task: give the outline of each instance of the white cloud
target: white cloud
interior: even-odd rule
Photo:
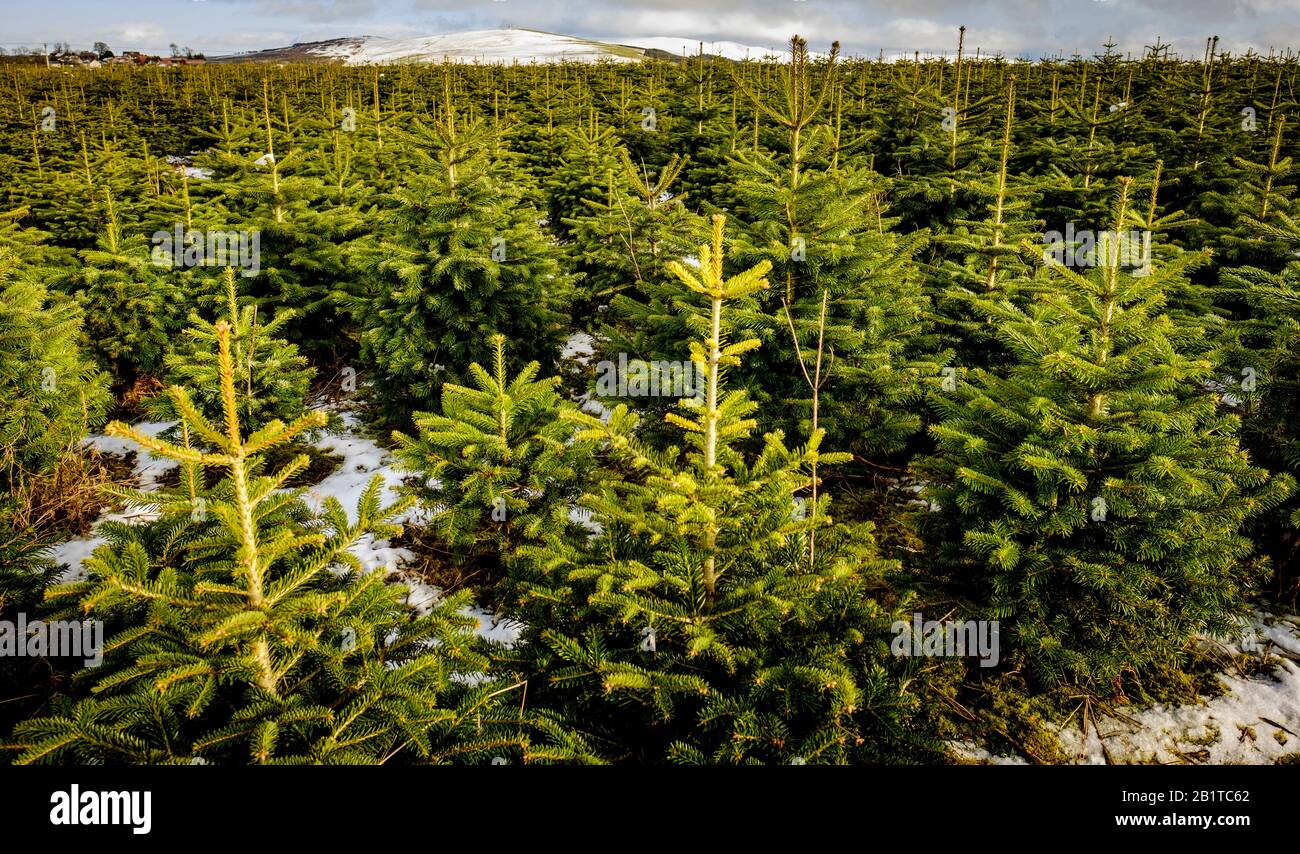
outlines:
[[[128,23],[122,25],[110,33],[112,39],[106,39],[112,44],[118,44],[126,48],[133,48],[167,42],[166,31],[161,27],[152,23],[145,22],[143,23]]]

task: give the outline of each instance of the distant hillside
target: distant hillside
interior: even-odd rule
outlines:
[[[599,61],[633,62],[648,58],[679,59],[685,54],[696,55],[701,49],[701,41],[669,37],[630,38],[625,42],[608,42],[524,29],[496,29],[406,38],[390,38],[371,36],[347,37],[213,58],[214,62],[327,62],[354,65],[437,62],[508,63],[594,62]],[[782,56],[781,50],[722,41],[703,43],[704,55],[737,60]]]

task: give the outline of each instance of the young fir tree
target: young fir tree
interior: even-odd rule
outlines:
[[[586,212],[589,203],[609,197],[613,177],[620,167],[618,152],[622,151],[613,127],[601,124],[599,113],[590,108],[585,121],[576,122],[576,127],[563,127],[560,131],[563,146],[557,162],[549,171],[545,183],[548,202],[548,218],[557,234],[566,240],[575,238],[572,222]]]
[[[10,256],[9,264],[32,265],[55,269],[71,264],[76,257],[66,250],[49,244],[49,233],[31,226],[23,226],[23,221],[31,218],[30,208],[21,207],[0,212],[0,252]]]
[[[796,36],[791,45],[791,64],[778,72],[780,85],[770,98],[753,90],[738,76],[736,83],[758,110],[781,126],[785,151],[776,155],[757,150],[738,152],[735,159],[740,237],[731,247],[732,257],[744,266],[766,262],[772,270],[773,288],[756,296],[757,312],[746,307],[746,323],[762,335],[766,347],[744,368],[744,380],[772,422],[805,433],[812,400],[793,367],[797,360],[789,330],[791,319],[801,341],[818,336],[824,292],[829,295],[824,332],[825,347],[835,355],[822,396],[822,425],[834,443],[866,458],[898,450],[921,425],[914,405],[920,398],[923,378],[938,372],[938,365],[926,360],[927,306],[912,259],[929,238],[922,231],[903,238],[889,231],[895,221],[884,216],[884,181],[871,169],[845,164],[837,168],[823,160],[833,135],[818,120],[827,104],[834,80],[835,48],[819,71],[808,55],[806,44]]]
[[[66,278],[61,287],[78,296],[85,310],[85,330],[91,347],[109,369],[117,389],[129,389],[138,378],[159,375],[171,341],[180,328],[179,312],[182,305],[179,289],[153,261],[149,245],[143,236],[124,237],[116,217],[112,195],[106,195],[108,217],[105,231],[96,248],[80,251],[82,266]]]
[[[1187,253],[1142,275],[1121,267],[1116,256],[1101,255],[1101,265],[1082,272],[1054,263],[1036,301],[1023,309],[1003,300],[975,299],[1015,361],[1001,370],[979,370],[933,398],[942,422],[930,428],[939,452],[919,466],[933,507],[924,527],[937,574],[950,590],[1003,622],[1004,661],[1025,666],[1048,686],[1072,685],[1094,696],[1112,696],[1157,670],[1178,667],[1194,633],[1228,630],[1264,568],[1239,530],[1249,517],[1277,505],[1294,483],[1253,466],[1236,441],[1237,417],[1221,414],[1207,385],[1215,370],[1209,360],[1188,357],[1173,344],[1180,332],[1165,310],[1165,292],[1204,256]],[[1126,223],[1129,181],[1122,181],[1116,205],[1116,232]]]
[[[482,671],[487,664],[469,627],[474,621],[459,614],[466,596],[444,597],[428,614],[416,617],[379,573],[364,574],[349,547],[365,534],[386,538],[401,531],[391,521],[411,500],[383,507],[379,477],[364,492],[353,517],[332,497],[314,514],[284,484],[308,463],[302,455],[274,474],[262,474],[264,453],[325,422],[323,413],[310,413],[289,424],[275,420],[248,436],[242,428],[232,329],[223,321],[214,326],[221,418],[211,422],[180,386],[169,390],[182,424],[182,443],[165,442],[115,421],[108,430],[182,466],[182,486],[170,492],[126,495],[133,503],[158,505],[162,517],[143,526],[111,526],[110,541],[85,562],[89,579],[50,591],[53,600],[69,604],[68,613],[104,620],[112,631],[101,667],[82,671],[90,692],[58,702],[52,714],[24,722],[15,731],[18,764],[61,762],[177,764],[377,764],[392,761],[452,762],[469,760],[523,745],[517,729],[493,705],[494,685],[468,688],[452,679],[455,673]],[[203,467],[224,469],[225,478],[213,489],[203,490]]]
[[[595,299],[608,303],[601,307],[595,341],[600,360],[618,362],[620,358],[672,360],[692,335],[691,318],[701,323],[703,303],[684,295],[666,265],[693,252],[704,229],[704,220],[687,207],[685,193],[674,195],[675,183],[687,160],[675,154],[662,169],[653,174],[643,165],[635,165],[627,154],[620,150],[622,163],[608,199],[600,204],[590,203],[590,213],[574,222],[574,251],[583,257],[584,280]],[[667,398],[640,400],[640,408],[658,417],[673,403]]]
[[[890,141],[899,178],[894,194],[894,203],[908,231],[928,228],[939,234],[950,230],[956,220],[973,216],[983,208],[983,199],[967,192],[964,183],[997,169],[997,149],[993,140],[980,129],[994,95],[971,95],[972,68],[964,53],[965,26],[959,28],[956,60],[951,65],[941,57],[931,75],[931,62],[914,61],[910,73],[900,73],[895,82],[895,97],[880,109],[875,118]]]
[[[1038,241],[1044,224],[1029,214],[1042,191],[1042,181],[1011,174],[1016,96],[1016,78],[1013,74],[1007,83],[1006,104],[996,173],[964,182],[964,191],[988,201],[982,219],[957,219],[954,230],[935,238],[942,255],[936,271],[939,291],[935,302],[938,321],[948,327],[957,362],[967,366],[988,366],[997,362],[999,347],[986,319],[971,316],[965,297],[973,293],[996,299],[1012,299],[1012,284],[1024,280],[1029,269],[1023,257],[1023,243]]]
[[[235,377],[241,392],[239,418],[244,430],[254,430],[272,419],[293,420],[303,413],[303,401],[315,373],[293,345],[276,336],[282,326],[292,318],[292,311],[281,311],[268,324],[262,321],[263,313],[254,305],[239,305],[234,268],[226,267],[223,274],[224,318],[214,323],[204,320],[197,312],[191,314],[191,327],[185,330],[183,339],[164,360],[169,383],[194,388],[199,404],[210,409],[218,404],[220,366],[215,357],[218,325],[224,324],[232,329]],[[158,397],[154,405],[160,414],[176,417],[169,398]]]
[[[110,403],[106,377],[80,348],[83,339],[82,312],[77,304],[60,295],[51,295],[41,281],[50,275],[45,267],[23,263],[7,248],[0,248],[0,397],[5,403],[0,409],[0,611],[35,600],[42,585],[48,581],[50,565],[44,553],[48,532],[37,528],[30,519],[20,514],[23,494],[29,484],[56,468],[65,456],[78,453],[80,440],[99,426]]]
[[[432,406],[444,381],[458,381],[457,367],[491,359],[490,335],[502,333],[518,347],[522,357],[548,367],[555,362],[562,339],[561,311],[571,299],[571,286],[560,266],[558,250],[538,225],[538,212],[521,202],[521,194],[492,156],[487,126],[481,119],[459,120],[449,100],[433,128],[414,120],[415,133],[407,139],[422,167],[412,173],[378,224],[379,239],[369,258],[372,274],[357,308],[362,331],[362,360],[374,367],[375,399],[386,418],[402,424],[412,410]]]
[[[548,709],[572,730],[533,746],[542,756],[572,761],[731,763],[876,761],[920,754],[918,733],[908,730],[917,701],[887,673],[882,635],[890,617],[867,591],[888,565],[876,555],[869,533],[830,526],[829,499],[822,494],[817,512],[801,511],[792,496],[806,487],[815,462],[838,463],[848,455],[820,452],[821,430],[803,448],[787,449],[779,431],[765,435],[760,453],[748,457],[739,449],[755,429],[755,405],[744,390],[725,388],[725,374],[760,343],[755,339],[729,340],[735,323],[722,306],[767,287],[767,263],[724,277],[723,217],[716,216],[711,243],[699,248],[699,271],[678,263],[670,268],[686,287],[710,301],[710,327],[690,351],[705,373],[706,398],[666,416],[685,435],[686,449],[654,450],[638,438],[638,418],[620,404],[606,422],[576,411],[564,415],[584,428],[577,438],[605,443],[610,469],[603,483],[584,499],[602,528],[590,542],[560,542],[522,548],[516,572],[526,592],[519,616],[528,624],[521,644],[500,654],[502,664],[529,681],[529,701]],[[806,539],[815,524],[827,528],[817,557],[810,562]]]
[[[309,163],[309,152],[292,144],[294,127],[286,115],[277,128],[272,112],[270,87],[264,79],[260,114],[241,119],[228,132],[238,143],[233,151],[217,150],[203,160],[215,171],[221,195],[212,204],[224,211],[232,227],[259,232],[259,273],[250,283],[249,293],[269,317],[291,310],[283,335],[318,366],[337,363],[340,358],[353,355],[356,341],[346,309],[354,295],[355,272],[347,262],[354,243],[366,230],[367,222],[354,206],[329,190],[322,178],[306,174]],[[338,188],[343,188],[344,175],[337,175]],[[337,133],[333,144],[338,149]]]
[[[1234,310],[1227,293],[1221,292],[1213,283],[1216,272],[1213,268],[1214,255],[1209,265],[1195,265],[1191,275],[1168,281],[1164,291],[1164,311],[1170,316],[1176,333],[1170,341],[1185,357],[1201,356],[1217,362],[1225,357],[1219,352],[1230,345],[1231,327],[1229,320]],[[1126,226],[1130,235],[1137,235],[1143,242],[1138,255],[1149,255],[1152,262],[1170,263],[1186,251],[1178,243],[1197,244],[1195,238],[1189,236],[1199,222],[1184,211],[1164,203],[1164,197],[1175,195],[1168,192],[1162,193],[1165,176],[1163,160],[1157,160],[1153,170],[1133,181]]]
[[[683,160],[680,195],[690,194],[698,203],[725,210],[732,207],[729,190],[727,158],[734,154],[743,132],[738,93],[733,90],[728,98],[724,95],[729,61],[720,57],[704,55],[702,42],[696,56],[680,65],[687,91],[678,90],[678,102],[672,109],[684,119],[670,128],[675,133],[668,139],[670,151],[689,152],[689,158]]]
[[[1037,106],[1021,129],[1025,137],[1024,158],[1036,173],[1044,176],[1044,193],[1036,208],[1051,229],[1064,229],[1069,222],[1090,224],[1106,221],[1111,214],[1111,201],[1117,176],[1146,172],[1155,163],[1157,144],[1168,140],[1139,142],[1134,138],[1150,124],[1141,120],[1142,103],[1135,103],[1130,81],[1121,82],[1105,69],[1117,59],[1109,47],[1100,68],[1076,58],[1067,71],[1053,68],[1050,88],[1037,99],[1027,99],[1031,107]]]
[[[77,304],[63,296],[50,294],[41,280],[47,276],[41,267],[22,264],[9,252],[0,252],[0,394],[5,402],[0,411],[0,484],[8,492],[30,475],[52,465],[101,423],[109,403],[104,375],[80,348],[83,338],[83,312]]]
[[[634,315],[628,319],[634,333],[641,326],[637,313],[638,302],[627,302],[628,298],[646,299],[647,282],[662,286],[669,277],[665,265],[693,250],[702,227],[701,219],[686,206],[686,194],[677,192],[675,183],[689,159],[674,155],[664,167],[656,171],[633,163],[625,150],[619,149],[619,164],[610,174],[610,184],[601,200],[586,199],[588,210],[570,221],[574,253],[578,254],[588,292],[598,299],[609,299],[612,310],[626,309]]]
[[[493,337],[494,356],[491,373],[477,363],[470,366],[473,388],[449,383],[442,387],[441,414],[416,412],[413,419],[419,432],[414,437],[394,432],[398,459],[406,469],[425,475],[415,492],[432,514],[428,529],[461,567],[471,566],[487,585],[501,581],[506,563],[521,545],[581,535],[582,528],[570,520],[570,508],[581,495],[581,486],[593,458],[590,446],[573,442],[576,427],[560,415],[575,408],[558,393],[559,377],[538,380],[539,365],[532,361],[514,376],[507,375],[504,336]]]
[[[1250,316],[1234,323],[1236,344],[1233,348],[1229,392],[1242,401],[1243,441],[1255,459],[1273,471],[1300,477],[1300,433],[1295,416],[1300,410],[1300,260],[1292,260],[1279,273],[1246,266],[1222,271],[1223,284],[1251,308]],[[1254,532],[1274,558],[1277,572],[1273,593],[1280,599],[1295,596],[1300,568],[1300,509],[1292,499],[1278,512],[1261,518]],[[1254,221],[1263,240],[1286,244],[1300,257],[1300,220],[1280,213],[1276,226]]]
[[[1277,268],[1288,262],[1291,247],[1285,239],[1278,239],[1276,231],[1261,230],[1260,223],[1276,224],[1279,218],[1291,212],[1295,202],[1292,198],[1296,190],[1292,157],[1284,155],[1282,147],[1283,133],[1287,125],[1286,116],[1277,116],[1266,161],[1257,162],[1238,156],[1231,158],[1243,176],[1222,192],[1205,193],[1200,203],[1206,223],[1199,228],[1193,237],[1215,247],[1217,260],[1225,267],[1241,266]]]

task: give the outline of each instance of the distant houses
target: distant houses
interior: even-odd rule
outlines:
[[[68,67],[97,68],[105,66],[137,66],[156,65],[165,67],[200,65],[206,64],[206,59],[203,55],[177,56],[166,56],[150,55],[137,51],[124,51],[119,54],[102,55],[92,51],[60,51],[48,54],[48,64],[52,67]]]
[[[90,67],[100,67],[103,63],[99,54],[93,51],[55,51],[47,55],[48,64],[52,67],[65,67],[69,66]]]

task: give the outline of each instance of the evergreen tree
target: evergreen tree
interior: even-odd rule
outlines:
[[[959,28],[957,54],[949,75],[948,60],[940,58],[932,76],[927,63],[915,62],[910,77],[902,76],[896,81],[894,104],[884,105],[876,120],[888,126],[883,132],[896,138],[891,146],[900,177],[894,197],[902,221],[909,230],[928,228],[938,233],[950,230],[956,221],[972,217],[983,208],[982,198],[966,191],[966,183],[997,169],[997,147],[980,130],[994,95],[977,96],[973,101],[970,89],[973,72],[964,51],[965,26]]]
[[[1187,233],[1195,229],[1199,221],[1180,209],[1165,205],[1160,197],[1164,176],[1164,163],[1158,159],[1151,173],[1133,184],[1140,188],[1129,211],[1128,227],[1151,235],[1150,253],[1153,259],[1164,260],[1172,259],[1183,252],[1178,243],[1196,244],[1195,239],[1187,239]],[[1169,312],[1189,334],[1178,344],[1189,348],[1213,346],[1223,332],[1225,311],[1219,304],[1219,295],[1203,281],[1205,268],[1201,268],[1187,281],[1170,282],[1166,297]]]
[[[1023,257],[1023,244],[1039,242],[1044,222],[1029,217],[1029,213],[1042,190],[1042,181],[1011,174],[1011,159],[1016,97],[1016,79],[1013,74],[1008,81],[1005,114],[997,171],[989,176],[970,180],[963,187],[968,193],[987,200],[984,218],[976,219],[958,219],[952,232],[939,236],[936,241],[943,255],[936,272],[940,290],[935,303],[938,320],[951,329],[957,362],[969,366],[988,366],[997,362],[999,348],[984,319],[970,317],[964,297],[974,293],[993,298],[1012,299],[1011,284],[1026,279],[1029,268]]]
[[[244,430],[255,430],[269,420],[296,419],[303,411],[303,402],[314,373],[295,346],[275,336],[293,314],[283,310],[267,323],[262,322],[259,310],[255,305],[239,305],[234,268],[228,267],[223,271],[225,319],[214,322],[205,321],[197,312],[191,314],[192,327],[185,329],[184,338],[165,359],[168,380],[172,384],[195,388],[198,401],[203,407],[214,408],[218,404],[220,368],[215,356],[218,325],[225,324],[233,330],[234,371],[241,393],[239,417]],[[154,405],[159,414],[176,417],[169,397],[158,397]]]
[[[815,122],[827,103],[834,78],[835,48],[818,74],[801,39],[792,40],[790,68],[780,70],[780,86],[770,102],[738,78],[736,82],[760,111],[777,122],[785,133],[783,156],[741,150],[735,157],[741,236],[732,246],[733,258],[745,265],[768,262],[776,286],[756,298],[758,312],[745,318],[768,345],[746,368],[744,379],[774,423],[805,432],[812,403],[792,366],[796,360],[787,317],[802,340],[818,335],[824,291],[829,295],[824,331],[826,350],[835,353],[822,399],[822,424],[832,441],[867,459],[898,450],[921,425],[916,407],[924,377],[938,373],[938,365],[926,358],[933,342],[927,340],[926,303],[912,259],[929,237],[922,231],[903,238],[889,231],[895,221],[885,216],[884,181],[870,169],[854,166],[818,166],[833,136]]]
[[[83,313],[75,302],[49,292],[42,282],[42,268],[21,264],[13,254],[0,251],[0,395],[6,403],[0,409],[0,484],[8,492],[28,477],[54,463],[101,423],[109,403],[104,375],[80,349],[83,333]]]
[[[1016,361],[1001,371],[978,370],[933,401],[942,422],[932,427],[938,453],[921,464],[932,506],[925,529],[937,573],[949,590],[1010,626],[1001,635],[1014,649],[1003,657],[1026,666],[1047,685],[1069,684],[1097,696],[1121,693],[1124,680],[1178,667],[1194,633],[1227,631],[1265,569],[1240,531],[1245,520],[1281,502],[1294,483],[1253,466],[1236,441],[1237,417],[1220,413],[1206,384],[1215,368],[1204,358],[1190,358],[1173,346],[1180,332],[1165,310],[1165,292],[1204,256],[1187,253],[1142,275],[1121,268],[1115,255],[1084,273],[1054,263],[1035,303],[1025,308],[990,299],[975,299]],[[1126,223],[1129,182],[1123,181],[1116,205],[1115,231]]]
[[[480,120],[459,121],[449,102],[433,128],[415,120],[415,132],[409,141],[424,168],[412,174],[378,224],[379,240],[369,260],[373,274],[357,307],[362,325],[362,359],[374,367],[375,400],[387,418],[402,423],[411,410],[433,404],[444,381],[457,381],[456,367],[490,359],[490,334],[501,333],[518,346],[522,357],[550,367],[558,355],[563,327],[560,312],[572,298],[569,282],[559,264],[558,250],[537,225],[538,213],[520,202],[520,194],[492,158],[487,126]]]
[[[1300,260],[1292,260],[1277,274],[1251,266],[1222,271],[1225,286],[1251,308],[1251,316],[1234,323],[1236,344],[1228,374],[1230,394],[1242,402],[1243,440],[1254,458],[1273,471],[1300,477],[1300,434],[1295,417],[1300,408]],[[1276,513],[1261,517],[1253,532],[1274,558],[1277,571],[1273,592],[1279,599],[1295,596],[1300,567],[1300,509],[1293,499]],[[1292,253],[1300,253],[1300,220],[1280,213],[1277,226],[1254,222],[1263,239],[1291,246]]]
[[[816,513],[801,512],[792,496],[807,486],[813,464],[842,462],[847,455],[820,452],[821,430],[803,448],[787,449],[779,431],[765,435],[759,455],[748,458],[739,448],[753,431],[755,406],[744,390],[725,388],[724,373],[740,364],[740,356],[760,345],[756,339],[730,340],[734,322],[722,307],[766,287],[767,263],[724,278],[723,216],[716,216],[711,242],[699,249],[699,272],[677,262],[669,267],[684,285],[710,302],[710,327],[690,348],[693,359],[704,366],[706,400],[666,416],[683,432],[688,446],[657,451],[638,439],[638,418],[620,404],[606,422],[577,411],[564,414],[583,428],[577,437],[607,443],[611,469],[604,482],[585,499],[602,530],[590,543],[551,541],[521,550],[518,572],[526,592],[520,614],[528,626],[522,642],[499,657],[530,683],[530,701],[551,709],[572,731],[534,747],[545,756],[572,761],[728,763],[871,761],[925,755],[921,736],[907,727],[917,713],[917,701],[888,674],[881,639],[888,612],[866,592],[888,569],[865,530],[829,529],[816,562],[809,562],[805,539],[814,525],[830,527],[829,500],[823,493]]]
[[[276,420],[246,437],[242,430],[232,329],[224,320],[215,326],[221,419],[214,423],[197,409],[188,392],[177,386],[169,391],[182,423],[183,445],[164,441],[114,421],[108,430],[186,468],[180,490],[128,496],[135,503],[159,504],[163,518],[144,526],[114,526],[109,541],[86,562],[89,578],[51,592],[83,617],[105,619],[115,630],[100,668],[84,671],[91,695],[65,700],[51,715],[26,721],[15,732],[19,764],[50,762],[324,764],[376,764],[392,761],[456,762],[523,745],[520,735],[492,706],[492,687],[465,688],[452,680],[453,673],[481,671],[487,664],[468,628],[474,621],[456,612],[467,603],[464,595],[443,598],[427,615],[415,617],[379,574],[364,575],[349,546],[364,534],[389,538],[401,530],[391,521],[411,500],[384,507],[380,499],[382,480],[376,477],[361,497],[354,519],[331,497],[317,516],[309,514],[285,482],[308,463],[302,455],[271,476],[262,474],[263,453],[324,422],[323,413],[310,413],[289,424]],[[219,467],[227,476],[212,490],[203,490],[202,468]]]
[[[366,231],[366,220],[356,208],[342,198],[346,178],[336,132],[333,142],[336,152],[336,191],[332,194],[322,178],[308,174],[309,151],[291,144],[297,128],[285,117],[278,134],[272,117],[270,87],[264,79],[260,116],[238,120],[228,132],[239,144],[234,152],[216,151],[206,160],[221,177],[221,196],[212,202],[240,228],[259,232],[259,273],[250,283],[250,293],[270,317],[292,311],[284,324],[284,336],[320,367],[354,355],[355,337],[346,308],[355,295],[354,272],[347,260],[355,242]]]
[[[50,580],[53,566],[45,552],[52,531],[37,525],[26,515],[23,496],[30,484],[55,469],[64,458],[78,453],[80,440],[100,425],[110,402],[106,378],[82,350],[82,312],[75,302],[49,293],[40,280],[46,276],[44,267],[22,263],[9,249],[0,247],[0,396],[6,402],[0,412],[0,612],[6,613],[14,606],[35,601],[41,588]]]
[[[599,115],[595,110],[589,110],[587,120],[573,128],[565,127],[559,131],[563,146],[557,162],[549,172],[545,184],[548,200],[548,220],[563,239],[574,239],[573,221],[584,214],[591,202],[608,197],[614,175],[620,168],[617,152],[622,151],[613,127],[600,124]]]
[[[152,260],[148,244],[142,236],[124,237],[114,212],[113,200],[110,194],[106,199],[108,214],[106,230],[96,249],[81,250],[82,266],[68,277],[62,287],[78,296],[85,310],[85,328],[90,345],[109,369],[118,389],[128,389],[139,377],[159,375],[170,343],[180,326],[178,314],[182,303],[178,289]]]
[[[1288,260],[1289,244],[1275,237],[1265,238],[1270,232],[1260,229],[1260,223],[1273,224],[1291,211],[1295,203],[1291,197],[1296,191],[1292,176],[1293,158],[1284,155],[1282,147],[1283,133],[1287,123],[1285,116],[1278,116],[1274,124],[1274,130],[1268,149],[1268,161],[1256,162],[1237,155],[1232,160],[1242,173],[1242,179],[1223,192],[1206,193],[1200,202],[1206,222],[1195,237],[1219,248],[1219,262],[1225,266],[1280,267]]]
[[[625,310],[632,314],[628,322],[635,331],[639,326],[636,301],[628,302],[629,297],[644,299],[647,288],[662,286],[669,279],[666,264],[692,251],[703,222],[686,206],[687,194],[675,192],[674,185],[689,159],[675,156],[653,176],[647,166],[634,164],[624,149],[619,149],[619,165],[611,173],[611,184],[603,200],[586,199],[588,210],[570,221],[573,237],[573,249],[579,256],[588,292],[598,299],[615,295],[610,304],[615,311]]]
[[[559,377],[537,380],[539,365],[533,361],[512,377],[507,374],[504,336],[493,337],[494,356],[491,374],[477,363],[470,366],[473,388],[449,383],[442,387],[441,414],[416,412],[413,419],[419,432],[414,437],[394,432],[398,459],[408,469],[425,475],[415,492],[432,514],[428,527],[459,565],[473,567],[485,588],[502,579],[504,564],[520,546],[555,537],[581,536],[581,528],[570,520],[570,508],[580,496],[584,475],[592,460],[591,448],[573,441],[576,427],[560,415],[575,408],[558,394]]]

